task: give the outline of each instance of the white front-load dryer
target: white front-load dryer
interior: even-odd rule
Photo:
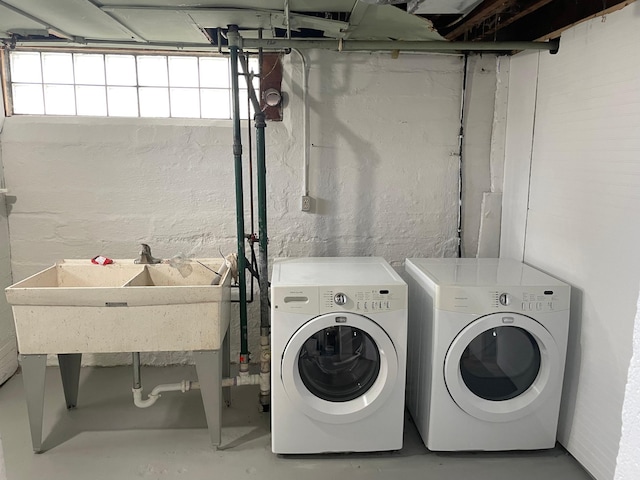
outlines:
[[[383,258],[301,258],[275,259],[271,283],[272,395],[271,414],[272,452],[280,454],[313,454],[329,452],[359,452],[397,450],[401,448],[403,437],[407,327],[407,285]]]
[[[409,335],[407,377],[407,407],[428,449],[436,451],[490,450],[530,450],[551,448],[555,446],[568,336],[570,287],[554,278],[518,261],[506,259],[407,259],[405,265],[409,294]]]

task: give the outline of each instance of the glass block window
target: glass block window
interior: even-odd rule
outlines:
[[[231,119],[231,88],[229,59],[224,57],[152,55],[130,55],[115,53],[77,53],[12,51],[10,55],[10,64],[13,114],[26,114],[126,117]],[[245,78],[239,78],[241,118],[248,118],[249,112]],[[257,74],[259,69],[257,59],[250,58],[249,63],[250,70]],[[254,89],[258,90],[260,81],[257,77],[253,79]]]

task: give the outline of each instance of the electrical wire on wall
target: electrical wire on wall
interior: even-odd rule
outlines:
[[[529,163],[527,190],[526,210],[523,241],[522,246],[522,261],[524,261],[526,257],[527,235],[529,215],[529,211],[531,196],[532,167],[533,163],[536,128],[537,111],[538,101],[539,75],[540,69],[540,54],[537,57],[535,90],[534,99],[534,104],[532,130]]]
[[[463,196],[464,178],[463,168],[464,164],[463,159],[464,132],[465,110],[465,104],[467,84],[468,54],[464,54],[463,71],[463,77],[461,97],[460,120],[458,158],[459,175],[458,176],[458,218],[457,233],[458,243],[457,252],[458,258],[461,258],[463,254],[463,240],[462,236],[463,230],[463,216],[464,212],[463,207],[464,194]]]

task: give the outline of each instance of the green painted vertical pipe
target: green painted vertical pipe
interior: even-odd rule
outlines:
[[[260,262],[258,266],[259,270],[260,288],[260,311],[262,335],[268,335],[268,331],[270,326],[270,316],[268,286],[268,254],[267,247],[268,243],[267,222],[267,216],[266,175],[265,130],[266,125],[264,112],[261,112],[255,116],[256,138],[257,164],[258,213],[259,231],[259,242]]]
[[[244,72],[249,96],[255,112],[257,164],[258,206],[259,228],[259,261],[258,265],[260,294],[260,343],[261,347],[260,360],[260,374],[261,378],[260,403],[263,411],[268,411],[270,407],[270,318],[268,268],[268,257],[267,246],[268,242],[267,223],[266,188],[266,178],[265,129],[266,125],[264,112],[262,111],[249,75],[248,60],[242,53],[238,58]],[[236,37],[230,36],[233,40],[238,41]],[[267,380],[265,386],[263,379]]]
[[[240,364],[249,364],[247,317],[246,288],[245,242],[244,219],[243,186],[241,128],[240,121],[239,95],[238,72],[238,46],[229,41],[231,66],[232,106],[233,134],[233,151],[235,167],[236,206],[237,226],[238,273],[240,309],[240,333],[241,341]],[[237,25],[228,25],[229,33],[237,34]]]
[[[265,130],[266,124],[264,112],[260,110],[260,105],[249,77],[248,60],[240,54],[239,61],[243,68],[247,84],[248,93],[255,111],[257,165],[258,207],[259,229],[259,250],[260,254],[258,267],[260,291],[260,304],[261,336],[269,336],[270,318],[268,276],[268,256],[267,247],[268,243],[267,222],[266,187],[266,153]],[[229,39],[236,39],[232,34]]]

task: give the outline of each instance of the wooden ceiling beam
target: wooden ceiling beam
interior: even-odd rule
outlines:
[[[554,31],[549,32],[535,39],[535,41],[546,41],[560,37],[562,32],[578,24],[595,18],[604,16],[615,12],[635,2],[637,0],[625,0],[602,11],[589,16],[585,18],[579,20],[571,24],[569,24]]]
[[[521,19],[541,8],[555,0],[537,0],[516,13],[508,17],[497,22],[495,26],[482,32],[482,34],[477,37],[478,40],[485,40],[489,38],[500,29],[504,28]],[[476,38],[471,38],[468,40],[475,40]]]
[[[555,0],[527,16],[519,21],[499,30],[496,37],[497,41],[512,40],[532,40],[540,38],[549,38],[549,33],[560,31],[569,26],[603,12],[620,4],[627,5],[627,0],[606,0],[604,5],[602,0],[581,0],[577,2],[573,0]]]
[[[495,15],[500,13],[511,7],[512,5],[516,4],[517,0],[486,0],[468,14],[457,27],[444,35],[447,40],[455,40],[462,36],[469,30]]]

